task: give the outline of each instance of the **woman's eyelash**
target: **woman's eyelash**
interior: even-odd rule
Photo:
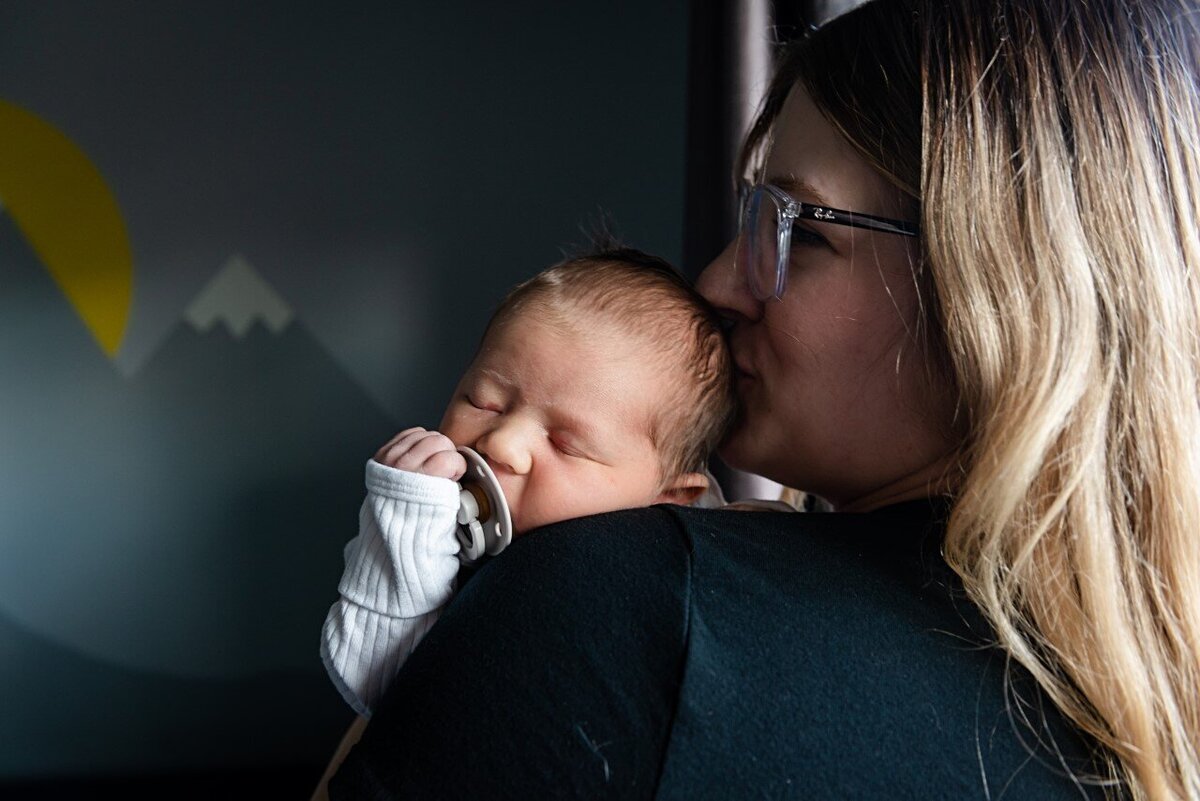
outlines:
[[[828,244],[823,237],[808,229],[797,225],[793,227],[791,237],[791,244],[794,246],[818,246]]]

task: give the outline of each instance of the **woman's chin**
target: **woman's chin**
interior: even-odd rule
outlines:
[[[763,477],[775,482],[787,484],[776,477],[786,474],[790,476],[799,455],[782,448],[780,436],[760,429],[754,429],[739,421],[728,434],[717,449],[717,454],[725,465],[736,470]]]
[[[740,422],[728,434],[717,450],[717,454],[725,464],[734,469],[749,472],[757,472],[754,467],[756,462],[752,438],[747,435]]]

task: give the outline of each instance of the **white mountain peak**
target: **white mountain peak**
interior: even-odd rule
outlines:
[[[293,310],[271,286],[241,255],[233,255],[193,300],[184,313],[185,318],[197,331],[206,332],[219,321],[224,323],[235,338],[242,338],[256,320],[261,320],[272,333],[279,334],[288,326],[294,315]]]

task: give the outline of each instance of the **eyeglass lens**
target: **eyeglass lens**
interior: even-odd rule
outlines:
[[[778,223],[781,212],[774,197],[759,186],[752,190],[743,202],[740,231],[740,245],[737,250],[738,266],[746,277],[750,291],[756,299],[765,301],[776,296],[778,288]]]

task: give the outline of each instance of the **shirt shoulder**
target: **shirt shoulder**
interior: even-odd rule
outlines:
[[[687,535],[692,553],[688,653],[662,779],[662,798],[715,798],[734,788],[754,786],[766,797],[943,798],[1087,798],[1071,776],[1093,770],[1090,751],[1028,679],[995,646],[991,632],[940,555],[944,508],[923,501],[860,515],[671,509]]]
[[[1080,745],[1026,683],[1009,681],[1008,667],[939,555],[940,528],[935,509],[915,505],[862,516],[730,511],[661,506],[568,521],[528,534],[479,567],[402,670],[362,739],[330,786],[332,797],[443,798],[496,797],[688,798],[772,797],[1077,798],[1081,795],[1065,768]],[[1013,708],[1050,723],[1023,731],[1010,716]],[[1013,707],[1010,688],[1024,694]]]
[[[690,565],[690,553],[678,521],[662,509],[638,509],[569,521],[526,534],[477,568],[400,671],[359,742],[330,784],[330,796],[426,799],[567,797],[652,798],[672,721],[685,652]]]

